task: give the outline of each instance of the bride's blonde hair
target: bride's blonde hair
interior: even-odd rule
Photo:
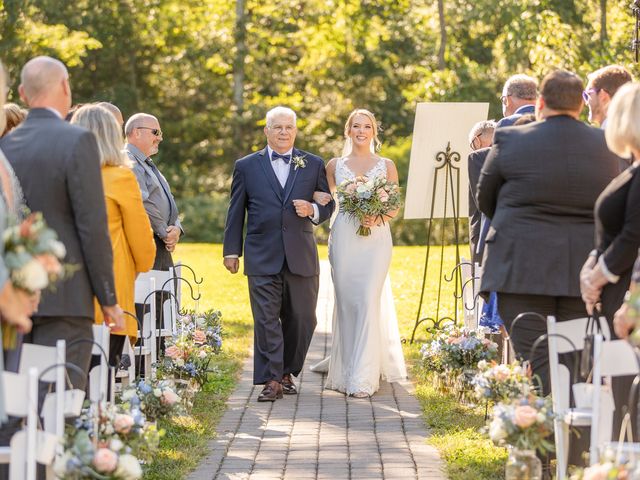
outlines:
[[[370,147],[372,154],[381,147],[381,141],[379,140],[378,133],[380,129],[373,113],[365,109],[358,108],[351,112],[345,124],[344,132],[345,140],[345,144],[343,150],[343,156],[350,154],[352,149],[351,140],[349,133],[353,125],[355,116],[360,115],[364,115],[371,121],[374,135]]]

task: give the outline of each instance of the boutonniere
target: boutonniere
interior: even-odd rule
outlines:
[[[302,169],[306,167],[307,161],[305,157],[306,156],[295,155],[294,157],[293,155],[291,162],[292,162],[294,166],[294,170],[296,170],[300,167]]]

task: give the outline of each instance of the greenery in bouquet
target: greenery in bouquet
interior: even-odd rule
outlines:
[[[488,362],[484,359],[477,363],[478,372],[472,381],[475,388],[475,393],[478,400],[486,400],[494,402],[509,402],[526,395],[533,391],[533,385],[530,378],[525,370],[520,363],[516,361],[511,364],[499,364],[495,361]]]
[[[222,347],[222,313],[218,310],[210,309],[202,313],[199,313],[192,310],[187,310],[184,314],[179,317],[179,323],[182,329],[191,332],[192,338],[197,339],[201,345],[206,343],[211,348],[212,352],[216,354],[220,352]],[[204,332],[204,338],[202,335]]]
[[[521,450],[537,450],[543,453],[554,450],[553,439],[548,439],[553,433],[553,422],[555,417],[553,411],[550,397],[543,398],[533,395],[529,395],[512,402],[501,402],[495,405],[493,411],[493,417],[489,425],[488,431],[490,439],[497,445],[502,446],[508,445]]]
[[[182,400],[172,387],[169,381],[165,380],[155,380],[151,381],[141,380],[137,383],[129,386],[123,389],[120,399],[124,408],[131,411],[140,410],[148,420],[152,422],[165,417],[183,414],[184,410]]]
[[[70,276],[77,270],[77,266],[61,263],[67,253],[64,244],[58,240],[57,233],[47,226],[42,214],[38,212],[29,214],[21,223],[9,227],[3,232],[4,252],[4,259],[13,286],[33,294],[46,289],[53,289],[56,282]],[[3,344],[6,349],[15,349],[17,334],[13,327],[6,325],[3,329]]]
[[[399,186],[395,183],[387,181],[386,177],[382,176],[371,178],[360,176],[352,180],[345,181],[337,186],[337,195],[341,211],[346,213],[362,223],[366,216],[373,216],[380,217],[384,223],[384,215],[401,207],[402,203]],[[361,224],[357,231],[357,235],[366,236],[371,235],[371,229]]]
[[[445,368],[443,362],[442,339],[438,337],[434,337],[423,344],[420,351],[422,362],[422,366],[426,372],[430,372],[439,374],[444,372]]]
[[[150,461],[159,447],[159,442],[163,432],[157,430],[155,425],[147,423],[145,417],[139,408],[128,406],[117,406],[107,403],[99,403],[91,406],[83,411],[73,426],[68,426],[65,438],[65,449],[63,455],[57,458],[54,465],[54,470],[59,479],[70,480],[91,478],[105,480],[134,480],[142,477],[141,461]]]
[[[453,327],[443,333],[441,344],[442,358],[442,363],[446,369],[461,372],[468,370],[476,370],[478,363],[483,360],[488,361],[495,360],[498,355],[497,351],[498,345],[486,338],[483,338],[475,331]]]

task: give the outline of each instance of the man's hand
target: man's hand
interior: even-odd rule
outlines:
[[[293,204],[295,208],[296,214],[300,217],[309,217],[314,215],[314,211],[313,207],[311,203],[305,200],[295,199],[297,200],[293,200]]]
[[[239,268],[239,258],[231,257],[227,257],[229,258],[224,258],[223,263],[224,265],[230,273],[234,274],[238,272]]]
[[[102,306],[102,310],[104,318],[105,324],[110,328],[112,332],[118,332],[123,330],[125,325],[125,321],[123,312],[119,305],[117,304],[112,306]]]
[[[613,322],[614,330],[618,338],[624,339],[627,338],[635,326],[635,322],[630,318],[628,316],[628,304],[625,302],[615,313]]]
[[[166,249],[171,252],[175,251],[175,247],[178,242],[180,237],[181,231],[177,226],[168,226],[166,230],[168,236],[164,240]]]
[[[7,281],[4,287],[0,292],[0,311],[3,321],[16,327],[19,332],[23,333],[27,333],[31,330],[32,324],[30,317],[37,309],[40,296],[39,292],[33,295],[14,287],[11,281]]]
[[[313,195],[313,199],[315,203],[321,205],[321,206],[325,206],[331,201],[332,197],[332,195],[328,193],[320,191],[315,191]]]

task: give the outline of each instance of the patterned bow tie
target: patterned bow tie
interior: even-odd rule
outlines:
[[[278,159],[282,159],[287,165],[291,160],[291,155],[283,155],[273,151],[271,156],[271,160],[274,161]]]

